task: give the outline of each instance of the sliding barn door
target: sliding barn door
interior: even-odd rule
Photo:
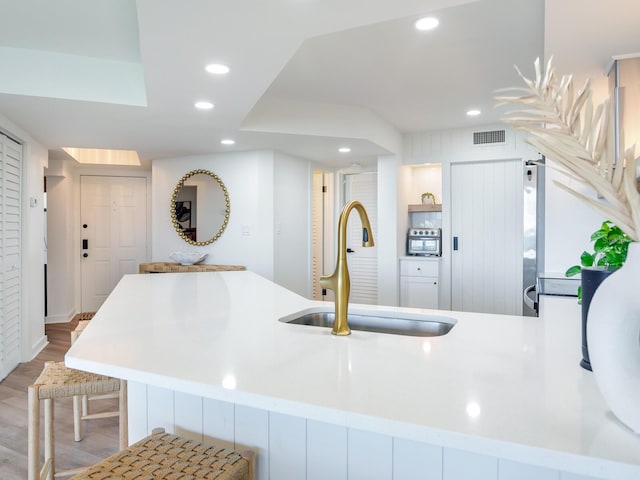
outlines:
[[[452,257],[452,310],[522,315],[523,212],[522,164],[520,160],[497,161],[453,164],[451,168],[451,215],[453,244]]]

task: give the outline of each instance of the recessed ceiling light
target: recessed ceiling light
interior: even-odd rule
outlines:
[[[195,106],[196,108],[206,110],[214,108],[214,107],[213,103],[206,101],[199,101],[195,103]]]
[[[439,20],[433,17],[423,17],[415,22],[414,26],[418,30],[423,31],[430,30],[436,28],[439,24]]]
[[[221,64],[210,64],[205,67],[206,71],[213,74],[219,75],[223,75],[229,73],[230,69],[227,65]]]
[[[224,145],[231,145],[235,144],[235,141],[232,139],[222,139],[220,143]]]
[[[341,153],[347,153],[351,152],[351,149],[348,147],[342,147],[337,150]]]
[[[481,111],[477,109],[472,109],[470,110],[469,110],[465,113],[469,116],[477,116],[481,114]]]

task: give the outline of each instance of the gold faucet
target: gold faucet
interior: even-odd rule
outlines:
[[[372,232],[368,216],[364,207],[359,201],[352,201],[345,205],[339,218],[338,227],[338,251],[336,268],[333,274],[329,276],[324,276],[320,278],[320,284],[322,288],[330,289],[334,292],[335,302],[335,318],[333,328],[331,333],[335,335],[347,335],[351,334],[348,324],[347,318],[348,304],[350,292],[350,278],[347,264],[346,231],[347,223],[350,212],[355,208],[359,215],[363,226],[363,239],[362,243],[363,247],[374,247],[374,242]]]

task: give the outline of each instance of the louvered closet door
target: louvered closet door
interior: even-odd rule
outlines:
[[[322,266],[323,262],[323,240],[322,236],[323,232],[323,174],[319,171],[314,171],[312,179],[312,273],[312,298],[315,300],[322,300],[322,290],[319,283],[319,279],[323,272]]]
[[[362,224],[355,208],[350,214],[347,229],[347,247],[354,251],[347,254],[348,266],[350,274],[351,284],[350,303],[376,304],[378,297],[377,270],[377,249],[373,247],[362,247]],[[345,179],[345,203],[354,200],[360,201],[365,208],[373,231],[374,243],[377,237],[377,173],[363,173],[363,174],[347,175]]]
[[[0,134],[0,202],[0,379],[6,377],[18,364],[20,360],[21,312],[21,176],[22,145]]]

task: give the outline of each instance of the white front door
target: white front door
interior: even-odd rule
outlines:
[[[98,309],[124,274],[137,273],[139,264],[147,260],[146,177],[132,177],[81,176],[81,236],[80,240],[81,270],[81,307],[83,312],[92,312]]]
[[[452,255],[452,310],[521,315],[523,290],[522,279],[523,257],[523,201],[522,162],[518,160],[495,161],[451,164],[451,215],[453,244]]]
[[[363,233],[360,218],[355,209],[350,212],[347,228],[347,244],[348,252],[347,256],[351,282],[350,303],[376,304],[378,297],[377,272],[377,249],[373,247],[362,247],[362,240]],[[378,230],[377,225],[377,173],[350,174],[345,176],[345,204],[350,201],[357,200],[363,204],[368,215],[372,230],[375,243]]]

